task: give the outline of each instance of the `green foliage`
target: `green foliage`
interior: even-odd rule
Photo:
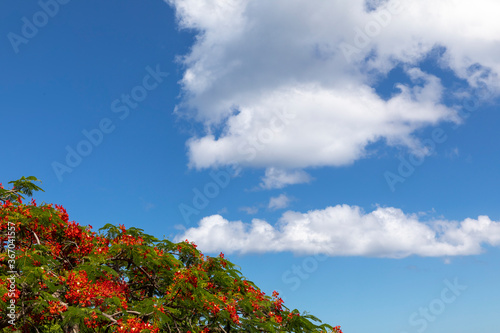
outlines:
[[[13,189],[0,191],[0,243],[0,305],[0,320],[0,331],[5,332],[199,332],[323,332],[327,330],[341,332],[339,327],[323,324],[313,316],[286,308],[278,294],[266,295],[252,282],[247,280],[233,263],[224,258],[223,254],[216,257],[205,256],[191,242],[174,243],[166,239],[160,240],[144,233],[142,229],[108,224],[96,232],[71,220],[63,207],[45,204],[38,206],[35,201],[24,205],[18,197],[22,194],[29,196],[40,188],[32,183],[37,178],[29,177],[12,182]],[[15,301],[15,310],[10,312],[11,303]]]
[[[33,191],[42,191],[44,190],[32,182],[37,181],[41,183],[42,182],[33,176],[26,177],[22,176],[19,180],[8,182],[14,186],[9,190],[3,189],[0,183],[0,201],[7,202],[5,201],[18,202],[19,198],[24,199],[23,194],[29,197],[33,196]]]

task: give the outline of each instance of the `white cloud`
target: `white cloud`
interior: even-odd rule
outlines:
[[[268,206],[268,208],[272,210],[284,209],[284,208],[288,207],[288,206],[290,202],[290,198],[284,194],[282,194],[276,197],[271,197]]]
[[[370,12],[363,0],[337,1],[311,0],[213,0],[202,2],[195,0],[167,0],[175,7],[182,27],[197,30],[199,35],[189,54],[182,59],[187,68],[181,82],[185,97],[177,112],[189,113],[206,125],[206,132],[187,141],[190,166],[197,168],[217,167],[237,163],[243,166],[289,169],[347,165],[367,155],[366,146],[381,139],[389,145],[401,145],[422,153],[422,147],[413,134],[417,129],[444,121],[457,121],[454,109],[442,104],[444,87],[437,77],[418,68],[419,62],[437,47],[443,48],[439,63],[476,87],[485,84],[493,90],[500,86],[497,75],[500,71],[500,20],[495,16],[500,10],[500,2],[493,0],[464,1],[458,0],[370,0]],[[413,83],[398,86],[400,91],[385,101],[373,90],[377,80],[397,65],[402,65]],[[348,60],[344,55],[346,44],[354,47]],[[405,5],[394,10],[398,3]],[[292,115],[285,120],[283,114]]]
[[[202,251],[211,252],[241,253],[264,252],[279,252],[288,251],[298,254],[306,254],[321,253],[332,256],[362,256],[400,258],[412,255],[427,257],[469,255],[480,254],[483,250],[482,245],[500,246],[500,223],[483,216],[473,219],[468,218],[461,222],[440,220],[428,222],[420,221],[417,214],[409,215],[396,208],[379,208],[369,213],[363,212],[358,206],[340,205],[334,207],[302,213],[286,211],[275,226],[259,219],[254,219],[249,223],[238,221],[229,221],[218,215],[209,216],[201,220],[198,227],[188,229],[175,240],[188,239],[197,243]]]
[[[265,170],[265,175],[262,179],[261,187],[265,189],[277,189],[282,188],[288,185],[292,185],[296,184],[307,183],[311,181],[311,177],[305,172],[301,170],[290,171],[271,167]]]
[[[238,209],[241,211],[243,211],[250,215],[253,215],[258,213],[259,209],[260,208],[254,207],[242,207]]]
[[[250,252],[254,251],[259,252],[267,252],[266,246],[273,241],[276,236],[274,235],[275,231],[271,225],[264,221],[256,219],[252,220],[251,226],[240,221],[230,222],[226,220],[219,215],[214,215],[205,218],[200,221],[198,228],[191,228],[186,231],[184,235],[187,236],[183,240],[187,238],[191,241],[197,240],[198,245],[206,252],[213,252],[219,249],[229,252],[237,251]],[[183,236],[177,236],[174,241],[179,241]]]

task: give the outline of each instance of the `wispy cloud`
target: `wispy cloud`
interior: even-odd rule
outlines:
[[[287,195],[283,194],[280,195],[276,197],[271,197],[268,206],[268,208],[272,210],[284,209],[284,208],[288,207],[289,204],[291,200],[290,199]]]
[[[265,189],[279,189],[285,187],[284,186],[311,182],[312,177],[304,171],[300,170],[290,171],[271,167],[271,168],[266,169],[265,175],[262,179],[261,187]]]
[[[140,201],[141,200],[143,208],[146,212],[148,212],[156,207],[156,205],[154,203],[147,201],[142,197],[139,197]]]
[[[260,208],[254,207],[240,207],[239,210],[244,212],[250,215],[253,215],[258,213],[259,209]]]

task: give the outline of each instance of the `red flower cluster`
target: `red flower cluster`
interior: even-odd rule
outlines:
[[[143,330],[146,330],[146,332],[157,333],[159,332],[159,329],[154,327],[149,323],[145,323],[139,319],[137,318],[130,318],[126,320],[120,319],[117,323],[118,327],[116,331],[116,332],[121,333],[128,333],[133,332],[131,333],[143,332]]]
[[[49,313],[52,315],[56,315],[64,312],[67,311],[68,306],[60,302],[54,301],[49,301],[48,303],[49,305],[48,310],[49,308]]]
[[[99,234],[70,220],[63,206],[37,205],[35,201],[25,205],[21,201],[11,202],[7,200],[0,204],[0,243],[5,250],[9,242],[6,231],[9,225],[15,225],[15,257],[11,260],[8,253],[0,250],[0,313],[7,313],[7,307],[14,298],[17,305],[18,315],[14,324],[9,324],[9,318],[0,315],[0,329],[27,331],[59,325],[64,331],[76,326],[92,328],[94,332],[220,332],[221,327],[230,327],[237,331],[250,327],[256,331],[304,332],[304,326],[311,332],[323,332],[328,329],[332,332],[341,333],[340,326],[315,325],[308,315],[301,316],[297,310],[291,311],[285,307],[277,291],[268,296],[241,275],[222,253],[216,257],[205,256],[197,250],[196,245],[187,241],[175,244],[167,240],[159,241],[136,228],[108,225],[101,229]],[[14,296],[8,297],[8,272],[16,271],[16,290]]]
[[[86,271],[81,270],[77,272],[70,272],[66,281],[66,287],[68,291],[65,296],[65,297],[69,304],[78,304],[84,307],[99,307],[104,303],[106,299],[115,297],[119,299],[122,308],[126,310],[127,308],[127,284],[123,281],[113,281],[113,277],[109,274],[104,273],[104,275],[99,277],[96,281],[89,281]],[[101,311],[106,311],[107,307],[101,307]]]

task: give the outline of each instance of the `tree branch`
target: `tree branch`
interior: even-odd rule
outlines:
[[[36,240],[38,245],[41,245],[41,243],[36,233],[32,230],[28,228],[26,229],[31,232],[32,232]]]

